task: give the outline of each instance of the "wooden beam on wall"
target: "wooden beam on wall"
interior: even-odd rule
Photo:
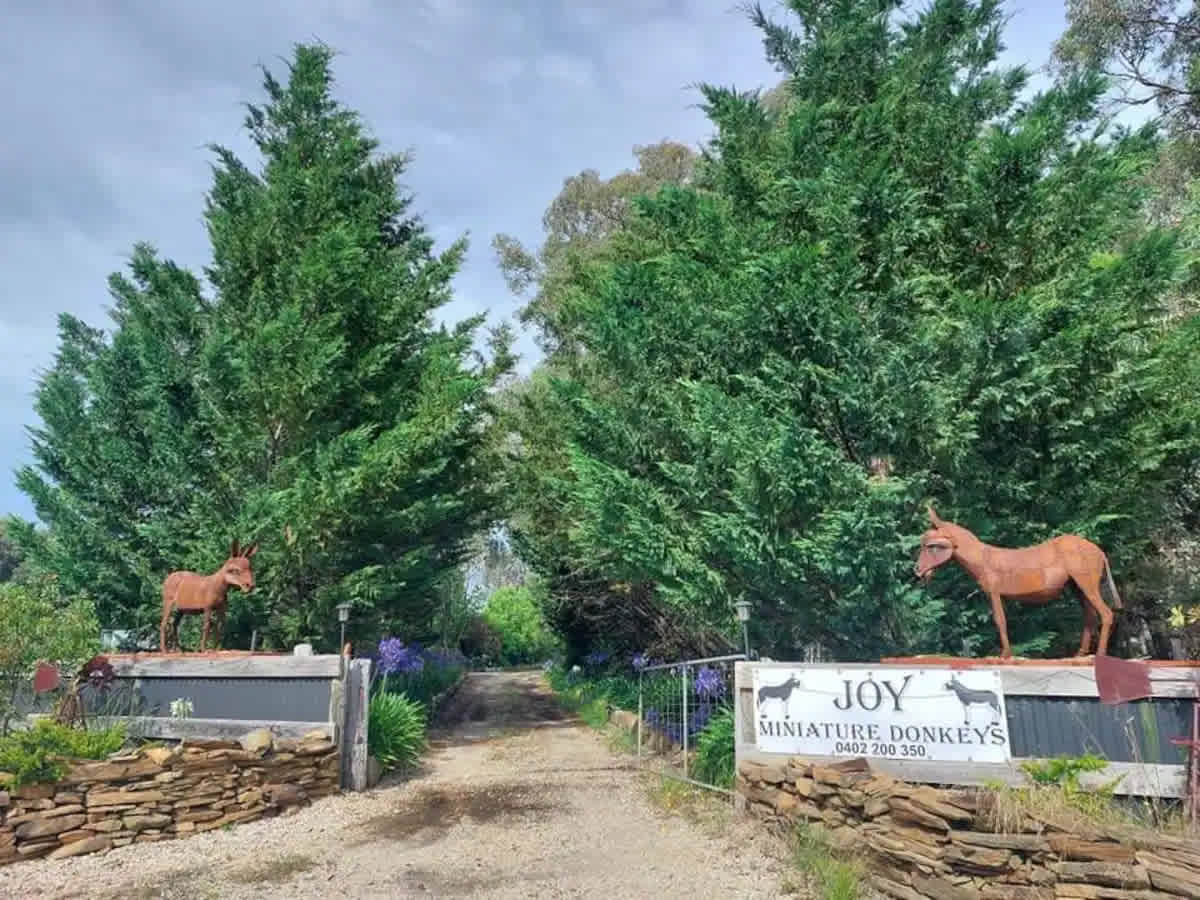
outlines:
[[[198,655],[192,657],[181,655],[156,657],[152,655],[133,658],[115,658],[111,660],[116,676],[123,678],[241,678],[270,679],[324,678],[335,679],[340,676],[341,656],[334,654],[307,656],[252,656],[225,658],[219,657],[205,657]]]
[[[98,717],[88,720],[104,726],[121,723],[126,725],[130,732],[147,738],[173,740],[196,739],[237,740],[250,732],[265,728],[276,738],[297,739],[316,731],[322,731],[329,740],[333,738],[333,726],[331,722],[313,721],[224,719],[115,716],[111,717]]]

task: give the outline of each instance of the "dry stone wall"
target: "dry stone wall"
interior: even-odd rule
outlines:
[[[883,894],[903,900],[1056,900],[1166,900],[1179,897],[1200,898],[1200,842],[1141,829],[1102,826],[1006,806],[996,793],[983,790],[949,790],[900,782],[884,774],[872,772],[864,759],[825,767],[797,758],[775,765],[741,761],[735,787],[748,812],[773,824],[819,823],[828,829],[835,846],[862,856],[873,884]]]
[[[137,842],[153,842],[292,811],[314,799],[339,791],[339,752],[322,731],[296,741],[274,741],[267,731],[256,731],[237,741],[188,741],[174,747],[156,747],[113,756],[103,761],[72,762],[64,779],[53,784],[31,784],[0,793],[0,865],[41,857],[55,859],[102,851]]]

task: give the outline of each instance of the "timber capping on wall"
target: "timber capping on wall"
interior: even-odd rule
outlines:
[[[918,657],[872,664],[866,663],[739,662],[735,664],[735,758],[772,766],[790,755],[764,752],[756,749],[752,669],[857,671],[897,669],[956,670],[985,668],[999,672],[1005,698],[1042,698],[1049,702],[1072,701],[1100,701],[1093,666],[1088,660],[1066,661],[1062,664],[1023,661],[1007,665],[1001,661]],[[976,787],[999,783],[1015,787],[1028,786],[1031,781],[1020,765],[1045,757],[1029,755],[1013,758],[1009,764],[945,762],[871,758],[871,769],[909,782]],[[1186,797],[1187,766],[1182,764],[1111,761],[1104,772],[1081,775],[1080,780],[1085,786],[1106,784],[1119,777],[1114,792],[1119,795],[1173,798]],[[1197,700],[1200,681],[1200,665],[1173,662],[1168,665],[1151,665],[1149,673],[1152,697],[1147,703]],[[830,762],[836,757],[811,757],[812,762]],[[1164,743],[1171,738],[1188,736],[1171,734],[1161,736]]]
[[[212,655],[198,654],[139,654],[127,656],[112,655],[108,658],[118,678],[215,678],[292,679],[303,678],[336,679],[341,677],[341,657],[335,654],[306,656],[257,654],[236,655],[230,654]]]

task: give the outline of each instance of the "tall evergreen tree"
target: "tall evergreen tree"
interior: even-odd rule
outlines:
[[[898,650],[991,650],[996,639],[987,608],[964,577],[942,577],[928,592],[912,582],[912,555],[927,501],[995,544],[1027,544],[1061,531],[1079,531],[1108,547],[1120,576],[1129,572],[1199,445],[1197,319],[1165,320],[1160,306],[1179,271],[1173,234],[1134,228],[1157,143],[1153,129],[1105,131],[1094,123],[1105,81],[1089,69],[1024,102],[1025,71],[998,67],[1002,12],[996,0],[936,0],[915,16],[891,0],[789,1],[794,28],[752,11],[769,57],[787,78],[787,97],[766,106],[754,95],[706,86],[703,94],[716,131],[693,187],[667,187],[645,198],[603,259],[582,266],[563,296],[559,317],[584,352],[531,395],[520,453],[568,461],[562,470],[532,483],[547,517],[526,526],[562,536],[553,573],[599,567],[612,579],[648,586],[687,621],[730,622],[732,599],[751,599],[758,646],[783,657],[816,638],[849,659]],[[1010,616],[1017,652],[1072,651],[1080,624],[1057,609]]]
[[[357,603],[356,621],[364,628],[429,629],[435,601],[434,583],[463,556],[466,539],[489,523],[497,485],[486,455],[491,444],[489,391],[512,364],[507,328],[492,333],[490,360],[473,349],[482,315],[450,328],[434,326],[433,312],[447,301],[466,246],[461,239],[440,255],[397,184],[408,158],[381,154],[356,114],[334,100],[330,50],[320,46],[299,46],[284,84],[265,72],[266,103],[249,106],[245,125],[263,160],[258,172],[219,145],[205,217],[212,246],[208,300],[196,279],[140,249],[134,259],[135,284],[120,281],[111,338],[70,319],[62,322],[60,355],[39,386],[38,409],[46,425],[34,433],[36,464],[19,477],[49,531],[42,539],[25,529],[29,548],[72,583],[102,594],[102,612],[153,621],[160,579],[171,567],[216,568],[233,537],[261,540],[256,595],[234,601],[232,638],[255,627],[280,641],[330,636],[336,629],[331,607],[345,599]]]

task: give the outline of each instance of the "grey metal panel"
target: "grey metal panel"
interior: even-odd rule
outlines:
[[[138,702],[134,710],[112,709],[109,714],[131,714],[145,716],[170,716],[170,702],[182,698],[190,699],[193,707],[191,715],[196,718],[305,721],[325,721],[329,720],[332,680],[324,678],[293,679],[211,678],[152,678],[144,677],[132,683],[137,685]],[[130,680],[122,679],[123,685],[131,685]]]
[[[1193,700],[1160,698],[1108,706],[1093,698],[1007,696],[1005,700],[1013,757],[1049,758],[1062,755],[1077,756],[1090,752],[1113,762],[1180,764],[1186,761],[1185,750],[1170,744],[1172,738],[1190,736]]]

